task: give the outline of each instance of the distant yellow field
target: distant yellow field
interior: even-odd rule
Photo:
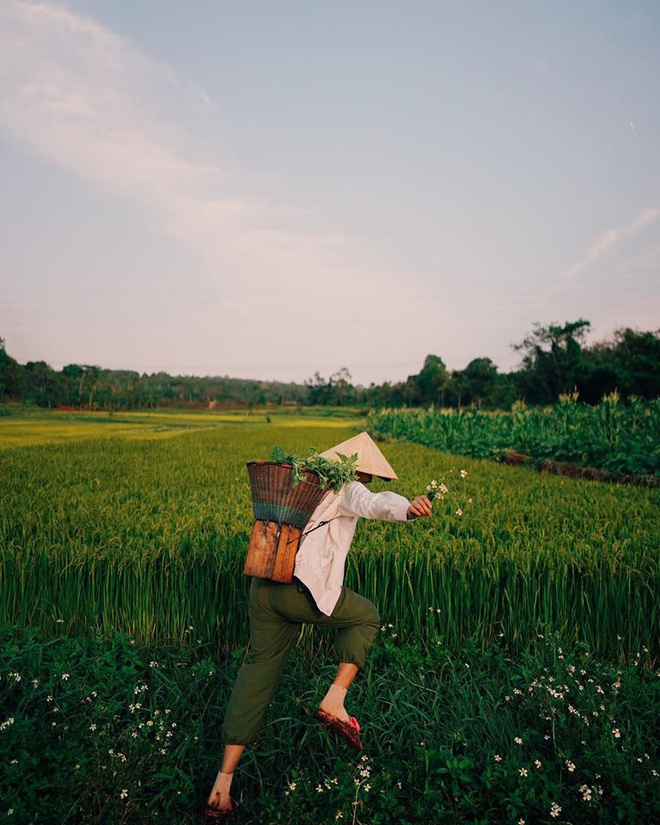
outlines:
[[[35,445],[113,438],[138,440],[167,438],[187,431],[212,429],[229,423],[246,426],[262,425],[272,420],[279,427],[344,427],[357,426],[361,420],[357,414],[354,418],[336,417],[310,412],[299,413],[272,411],[200,412],[124,412],[118,413],[32,410],[0,417],[0,450]]]

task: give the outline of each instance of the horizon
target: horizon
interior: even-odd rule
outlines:
[[[61,372],[68,366],[90,367],[109,372],[131,372],[141,376],[151,377],[158,374],[166,374],[169,378],[223,379],[242,381],[254,381],[262,383],[278,383],[304,385],[313,380],[315,375],[309,376],[301,381],[291,380],[286,382],[276,378],[252,377],[245,377],[226,374],[168,373],[163,370],[152,372],[146,372],[126,367],[118,369],[84,361],[65,364],[59,368],[52,365],[45,359],[34,359],[45,364],[56,372]],[[349,384],[357,388],[368,389],[371,385],[380,386],[387,383],[392,385],[405,382],[409,377],[417,375],[422,369],[425,358],[430,355],[436,356],[445,361],[439,353],[428,353],[422,360],[417,372],[413,372],[399,381],[386,381],[379,382],[371,381],[367,384],[361,382],[357,382],[350,376]],[[508,370],[501,370],[495,365],[500,375],[508,375],[522,369],[522,357],[519,363]],[[594,346],[614,341],[611,337],[590,343],[585,340],[583,348],[587,350]],[[641,334],[660,335],[660,330],[637,330],[632,331]],[[451,375],[456,372],[460,373],[470,365],[468,364],[461,368],[452,369],[446,366],[447,372]],[[329,383],[336,373],[342,371],[345,367],[341,367],[334,373],[320,377]],[[491,360],[488,356],[483,355],[476,358]],[[616,326],[615,331],[625,329]],[[5,349],[10,358],[13,354]],[[591,330],[587,330],[586,335],[589,336]],[[23,368],[27,365],[19,363]]]
[[[450,371],[460,371],[475,358],[487,357],[505,374],[521,362],[514,349],[534,328],[586,317],[593,341],[610,340],[616,329],[655,330],[660,327],[660,90],[660,5],[652,0],[576,4],[565,0],[553,4],[429,2],[327,5],[202,3],[195,9],[165,0],[0,1],[0,153],[0,214],[4,231],[0,264],[0,335],[18,362],[45,360],[55,371],[73,363],[152,374],[298,383],[347,368],[355,385],[398,383],[419,371],[427,354],[439,355]]]

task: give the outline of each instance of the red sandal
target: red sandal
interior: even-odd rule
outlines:
[[[213,824],[228,822],[233,817],[234,811],[231,798],[230,796],[227,807],[222,809],[212,806],[207,803],[204,810],[204,816],[203,821],[204,825],[215,825]]]
[[[320,709],[316,712],[316,716],[324,726],[330,731],[334,733],[348,745],[356,750],[362,750],[363,747],[360,736],[360,726],[355,717],[350,717],[348,721],[343,721],[332,715]]]

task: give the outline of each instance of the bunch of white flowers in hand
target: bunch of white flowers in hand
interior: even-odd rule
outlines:
[[[426,486],[426,494],[430,501],[438,500],[442,500],[454,494],[449,488],[443,479],[438,480],[434,479]],[[468,475],[467,470],[461,469],[458,473],[461,479],[465,479]],[[456,511],[456,515],[461,516],[464,514],[464,509],[459,507]],[[471,497],[467,502],[468,506],[472,504]],[[449,475],[456,473],[452,468]]]

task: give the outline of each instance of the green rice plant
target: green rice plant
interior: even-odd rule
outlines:
[[[250,581],[242,572],[253,520],[246,462],[267,455],[275,442],[294,453],[326,448],[352,435],[347,427],[224,424],[208,430],[189,431],[157,440],[97,439],[0,451],[0,622],[78,636],[121,629],[142,643],[180,643],[189,633],[218,650],[235,650],[246,644],[246,596]],[[459,517],[451,500],[436,500],[433,517],[405,525],[361,521],[347,562],[346,583],[375,602],[385,625],[392,623],[405,641],[439,638],[448,649],[459,650],[469,638],[484,647],[499,639],[512,650],[521,649],[540,633],[559,632],[571,644],[587,643],[601,657],[623,662],[628,652],[648,647],[654,660],[659,654],[658,543],[660,520],[657,490],[558,478],[482,460],[459,458],[415,444],[393,443],[384,448],[401,480],[391,485],[375,481],[373,489],[394,489],[410,498],[424,491],[430,480],[468,469],[462,488],[474,503]],[[325,643],[325,636],[308,629],[301,639],[306,650]]]

